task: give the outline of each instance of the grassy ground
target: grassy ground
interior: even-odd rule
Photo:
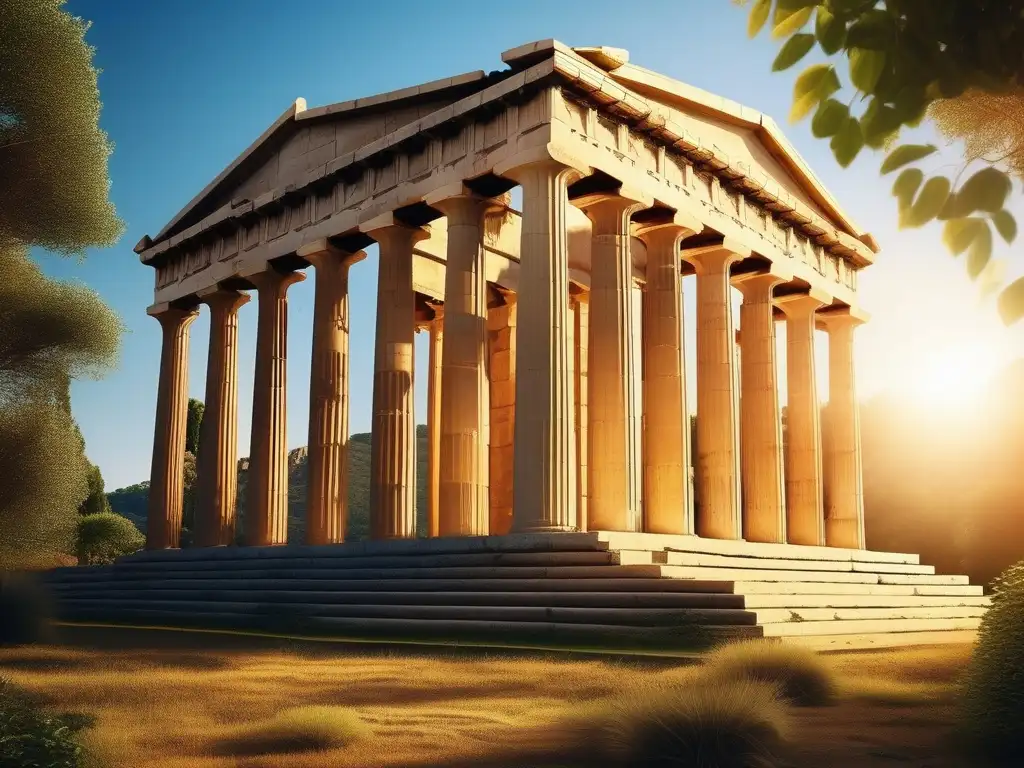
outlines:
[[[404,766],[423,768],[600,767],[568,746],[580,731],[570,724],[606,699],[667,682],[685,683],[702,673],[693,663],[637,659],[625,662],[522,655],[485,656],[478,652],[431,654],[414,650],[371,651],[326,644],[292,644],[209,634],[180,634],[162,640],[119,631],[94,636],[90,645],[0,649],[0,673],[58,707],[96,716],[95,740],[123,766],[196,767]],[[967,647],[950,647],[828,655],[839,674],[840,701],[835,706],[795,709],[795,766],[876,768],[898,762],[907,767],[950,768],[961,765],[948,743],[955,713],[950,700],[956,679],[970,655]],[[320,751],[260,753],[259,738],[268,739],[302,718],[315,719]],[[349,721],[353,712],[367,729]]]

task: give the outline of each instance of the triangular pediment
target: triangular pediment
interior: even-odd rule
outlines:
[[[376,96],[307,109],[304,99],[298,99],[262,134],[195,197],[152,240],[158,242],[186,229],[224,206],[256,200],[266,193],[302,183],[309,173],[357,150],[412,122],[447,106],[485,87],[488,81],[482,70]]]

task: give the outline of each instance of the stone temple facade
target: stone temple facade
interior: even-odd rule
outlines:
[[[572,48],[548,39],[504,52],[501,72],[475,72],[372,97],[310,109],[300,98],[158,233],[135,248],[156,275],[152,314],[163,328],[149,516],[148,553],[113,566],[167,573],[204,564],[208,578],[252,563],[287,563],[301,551],[359,569],[400,567],[442,581],[445,568],[578,570],[578,591],[590,589],[592,610],[624,611],[604,581],[656,577],[650,594],[747,596],[716,609],[754,616],[737,622],[700,619],[703,624],[765,628],[776,611],[810,610],[818,630],[774,634],[859,636],[953,634],[976,627],[985,599],[961,577],[936,575],[915,556],[865,552],[854,354],[855,328],[866,319],[857,297],[858,274],[876,258],[876,242],[851,222],[769,117],[630,63],[627,51],[607,47]],[[373,379],[370,542],[345,543],[349,379],[371,373],[349,368],[348,274],[353,268],[378,270]],[[285,547],[287,533],[286,358],[288,287],[316,271],[310,398],[307,547]],[[209,361],[198,473],[196,549],[176,552],[181,524],[189,326],[204,304],[210,313]],[[245,547],[219,547],[235,541],[238,308],[253,297],[259,302]],[[415,489],[414,336],[428,330],[428,531],[416,531]],[[502,623],[517,600],[452,600],[433,618],[416,618],[423,602],[388,599],[390,620]],[[682,279],[696,280],[696,367],[684,371]],[[829,391],[823,420],[815,382],[814,330],[828,332]],[[777,376],[775,327],[786,323],[787,425],[784,443]],[[462,573],[471,583],[420,589],[485,594],[491,575]],[[333,605],[364,629],[382,617],[337,598]],[[551,613],[578,605],[534,599],[552,625]],[[574,624],[606,628],[615,622],[604,614]],[[253,588],[265,605],[281,583]],[[731,286],[743,295],[738,321],[733,315]],[[696,379],[696,403],[686,403],[687,376]],[[697,413],[695,446],[691,444],[688,412]],[[521,190],[521,211],[510,208],[512,188]],[[376,243],[379,257],[364,261],[364,249]],[[566,584],[538,594],[571,593]],[[691,599],[673,610],[709,604]]]

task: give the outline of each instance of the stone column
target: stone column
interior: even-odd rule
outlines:
[[[429,235],[425,230],[400,224],[389,213],[360,227],[378,242],[379,264],[372,417],[370,498],[371,534],[373,539],[411,538],[416,536],[416,442],[414,408],[414,365],[415,297],[412,279],[413,246]]]
[[[162,343],[147,519],[147,549],[162,549],[179,547],[184,486],[184,458],[187,420],[189,327],[198,315],[196,309],[180,309],[171,307],[159,312],[149,312],[159,321],[162,331]]]
[[[825,447],[826,454],[824,483],[825,537],[827,546],[861,549],[865,548],[863,502],[862,467],[858,403],[856,398],[854,347],[854,332],[865,318],[847,309],[818,316],[829,336],[829,403],[827,411],[829,437]]]
[[[238,310],[251,299],[247,294],[232,290],[215,290],[200,294],[201,299],[210,309],[210,325],[204,417],[202,421],[197,473],[196,546],[222,546],[234,543],[236,522],[237,482],[237,358]]]
[[[287,437],[287,291],[290,286],[305,279],[302,272],[282,273],[272,269],[245,276],[258,290],[258,318],[249,470],[245,524],[246,541],[251,546],[277,545],[286,543],[288,527],[288,460]]]
[[[575,442],[577,454],[577,509],[579,530],[588,530],[589,523],[588,506],[588,423],[589,419],[588,398],[588,347],[589,325],[589,293],[572,285],[571,307],[573,312],[574,358],[573,362],[575,405]]]
[[[598,194],[575,200],[574,204],[585,212],[593,226],[591,260],[590,310],[588,348],[588,525],[591,530],[631,531],[640,509],[640,468],[630,460],[637,453],[635,426],[639,423],[639,414],[634,413],[633,387],[639,372],[634,370],[633,339],[638,318],[634,316],[632,266],[630,247],[630,220],[633,213],[651,205],[653,201],[636,192],[624,191],[619,194]]]
[[[516,328],[517,314],[516,295],[505,292],[503,305],[490,308],[488,316],[488,350],[490,358],[490,398],[489,531],[491,535],[502,535],[511,532],[513,520],[514,428],[515,420],[516,360]]]
[[[689,535],[693,530],[689,513],[687,435],[689,427],[686,405],[683,347],[683,302],[680,268],[680,245],[683,239],[702,230],[703,225],[676,213],[672,221],[639,226],[637,232],[647,248],[646,282],[643,325],[643,376],[644,444],[643,457],[644,501],[644,532]]]
[[[349,271],[351,266],[365,258],[365,252],[348,253],[322,240],[300,248],[297,254],[314,266],[316,273],[310,379],[306,543],[313,545],[344,542],[347,522],[348,481],[347,468],[349,429]]]
[[[515,167],[497,167],[495,172],[513,178],[521,185],[523,202],[518,301],[516,402],[530,404],[517,413],[514,428],[514,531],[572,531],[577,523],[573,383],[569,378],[572,352],[569,345],[568,256],[566,217],[568,183],[580,172],[550,158]]]
[[[781,543],[786,542],[785,496],[781,416],[776,368],[776,340],[772,298],[774,287],[785,281],[784,277],[768,273],[752,273],[734,278],[733,283],[744,294],[740,312],[742,332],[740,338],[741,360],[741,467],[743,502],[743,535],[747,541]]]
[[[441,535],[440,521],[442,472],[441,461],[442,429],[443,425],[442,394],[444,388],[442,364],[445,332],[444,305],[436,303],[429,303],[430,308],[434,310],[434,317],[428,326],[429,340],[427,402],[427,473],[426,492],[428,537],[436,537]]]
[[[495,201],[477,197],[459,184],[428,196],[426,202],[444,213],[447,220],[447,256],[445,276],[446,337],[442,361],[441,453],[443,457],[440,488],[440,535],[486,535],[489,530],[489,460],[490,418],[487,346],[487,293],[483,241],[485,215],[497,206]]]
[[[814,348],[815,310],[825,302],[821,297],[804,293],[775,298],[775,303],[785,312],[787,324],[787,381],[788,385],[786,475],[787,533],[789,543],[807,545],[825,545],[819,405],[816,388]]]
[[[726,239],[723,244],[685,250],[683,256],[696,269],[697,331],[697,455],[695,465],[695,483],[700,504],[695,525],[697,535],[710,538],[737,539],[741,537],[739,473],[738,416],[735,392],[735,347],[729,277],[731,264],[751,254],[749,250]]]

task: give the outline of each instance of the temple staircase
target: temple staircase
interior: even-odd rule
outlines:
[[[364,639],[449,640],[604,648],[678,649],[736,637],[775,637],[826,649],[972,641],[988,602],[980,586],[971,586],[965,576],[938,575],[915,555],[638,533],[590,532],[358,542],[327,546],[239,547],[144,552],[119,559],[114,565],[60,568],[46,574],[60,620],[75,622],[230,629]]]

